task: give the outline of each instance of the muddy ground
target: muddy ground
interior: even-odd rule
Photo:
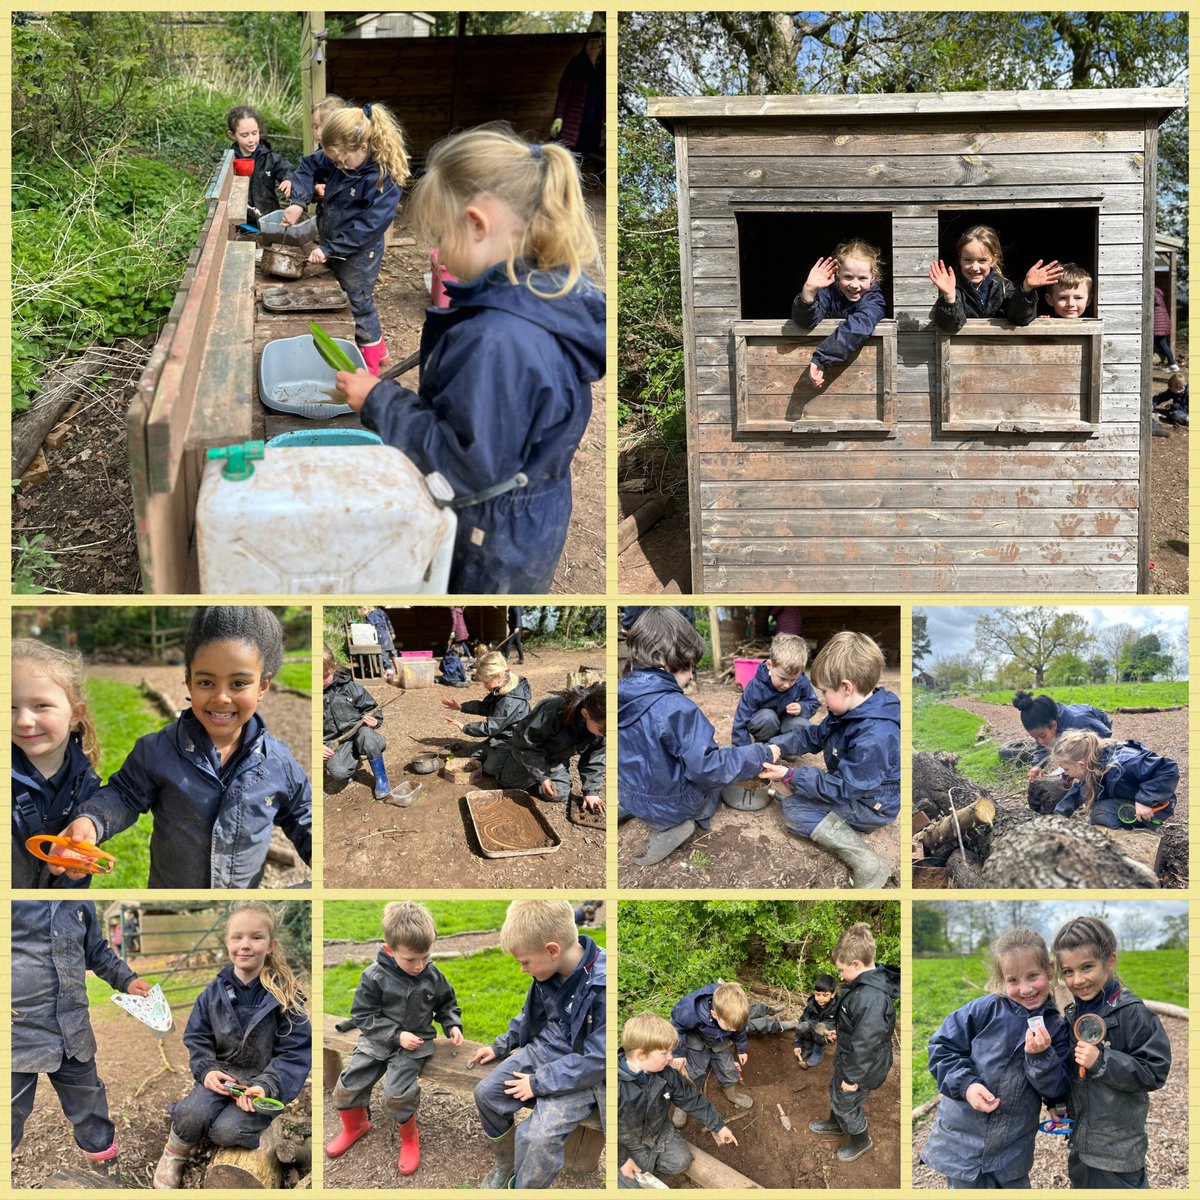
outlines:
[[[181,1039],[190,1008],[174,1010],[175,1028],[162,1042],[174,1072],[153,1078],[163,1065],[152,1031],[111,1004],[91,1007],[91,1016],[98,1046],[96,1057],[98,1075],[105,1084],[119,1152],[119,1180],[111,1185],[148,1190],[169,1130],[168,1105],[184,1097],[194,1084],[188,1065],[188,1055]],[[70,1125],[47,1078],[39,1077],[35,1106],[25,1128],[24,1140],[12,1155],[12,1183],[16,1189],[41,1188],[47,1176],[60,1169],[88,1169],[89,1165],[75,1144]],[[312,1126],[311,1077],[297,1101],[278,1118],[307,1132]],[[185,1168],[183,1187],[199,1189],[214,1149],[206,1146]],[[133,969],[146,969],[145,960],[134,958]],[[150,1078],[141,1095],[134,1094]]]
[[[617,561],[621,594],[687,593],[692,592],[686,455],[661,451],[646,456],[650,465],[633,455],[623,456],[618,469],[619,493],[623,493],[625,481],[650,479],[653,486],[638,485],[638,494],[622,495],[620,517],[642,500],[641,491],[662,492],[673,496],[671,511],[623,552]],[[1169,437],[1151,437],[1150,560],[1152,564],[1148,591],[1155,594],[1185,594],[1188,590],[1188,493],[1188,429],[1172,428]],[[1166,389],[1167,374],[1155,367],[1153,393],[1157,395]],[[1186,344],[1179,358],[1182,366],[1187,360]]]
[[[633,861],[643,853],[650,829],[635,818],[620,827],[618,837],[619,878],[621,887],[689,888],[762,887],[814,887],[835,888],[848,886],[849,875],[842,863],[808,841],[787,833],[778,803],[772,803],[767,809],[747,814],[720,804],[708,831],[702,831],[662,862],[652,867],[640,867]],[[698,680],[690,696],[714,725],[719,745],[729,745],[732,721],[741,694],[734,684],[717,684],[710,675]],[[889,886],[898,886],[900,842],[896,823],[861,836],[893,868]],[[880,683],[891,690],[899,692],[899,673],[886,670]],[[825,766],[822,756],[812,755],[802,757],[801,765]],[[824,719],[824,708],[818,710],[814,719]]]
[[[1188,1022],[1178,1018],[1160,1017],[1172,1045],[1172,1066],[1165,1088],[1149,1094],[1150,1107],[1147,1122],[1149,1149],[1146,1162],[1149,1188],[1153,1189],[1186,1188],[1188,1176]],[[1068,1137],[1036,1134],[1034,1164],[1029,1180],[1034,1189],[1067,1189],[1069,1185],[1067,1174]],[[932,1115],[913,1126],[913,1187],[918,1188],[945,1188],[945,1178],[920,1162],[920,1153],[933,1127]],[[1071,999],[1065,988],[1059,986],[1054,994],[1061,1010]]]
[[[808,1189],[845,1189],[849,1193],[900,1185],[899,1055],[883,1086],[869,1096],[864,1106],[874,1147],[853,1164],[841,1164],[835,1154],[847,1139],[810,1133],[807,1122],[828,1117],[829,1087],[833,1066],[833,1047],[829,1048],[822,1064],[802,1070],[793,1054],[793,1034],[786,1033],[750,1038],[748,1059],[743,1069],[745,1090],[755,1099],[751,1110],[740,1110],[725,1098],[710,1072],[704,1095],[725,1117],[739,1145],[718,1147],[703,1126],[690,1117],[682,1133],[686,1139],[765,1188]],[[662,1177],[673,1188],[692,1190],[695,1186],[683,1175]],[[782,1105],[794,1128],[785,1132],[775,1105]]]
[[[49,591],[96,594],[136,594],[142,592],[125,426],[126,414],[151,347],[130,343],[121,364],[90,383],[80,413],[70,422],[71,433],[59,449],[45,452],[51,475],[44,483],[13,493],[12,538],[15,556],[20,538],[43,534],[43,549],[53,557],[49,565],[39,557],[35,580]],[[593,414],[572,464],[573,516],[554,582],[554,593],[601,594],[605,591],[605,385],[603,379],[592,386]],[[423,277],[429,270],[428,255],[410,240],[402,211],[395,224],[396,243],[387,249],[376,292],[377,306],[394,363],[416,350],[429,296]],[[602,188],[586,193],[603,255],[605,244],[605,193]],[[323,268],[312,271],[313,282],[334,283],[331,275]],[[402,381],[415,388],[418,374],[411,371]],[[258,275],[259,284],[282,281]]]
[[[271,689],[263,697],[258,708],[269,732],[286,745],[306,773],[311,772],[312,752],[312,733],[311,700],[291,692]],[[172,699],[176,712],[188,706],[182,666],[167,666],[100,663],[88,665],[87,673],[136,686],[146,681]],[[268,862],[262,887],[287,887],[311,882],[311,870],[297,859],[294,867]],[[275,849],[286,850],[292,847],[280,827],[273,829],[272,844]],[[314,831],[314,856],[320,842]]]
[[[370,772],[365,764],[344,787],[326,790],[324,812],[325,886],[340,888],[375,886],[380,878],[403,879],[406,887],[501,888],[528,887],[602,890],[605,883],[605,830],[601,824],[582,823],[577,804],[535,803],[562,842],[560,849],[548,854],[493,859],[484,857],[478,847],[464,800],[467,791],[497,786],[484,776],[478,784],[451,783],[438,774],[421,776],[406,771],[415,753],[460,741],[468,754],[480,742],[463,737],[446,719],[450,712],[440,704],[445,697],[461,701],[481,698],[483,689],[476,684],[460,689],[441,686],[397,692],[381,681],[368,681],[367,687],[380,703],[399,693],[399,698],[385,710],[382,730],[389,743],[383,758],[394,786],[406,780],[425,784],[420,800],[403,810],[373,800]],[[533,705],[567,684],[567,673],[583,664],[603,665],[604,650],[526,649],[526,663],[518,670],[530,681]],[[574,799],[582,798],[575,761],[571,769]]]

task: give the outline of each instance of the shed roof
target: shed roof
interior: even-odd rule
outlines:
[[[761,96],[649,97],[647,113],[671,129],[677,121],[698,120],[730,121],[796,117],[929,116],[969,116],[1014,113],[1047,116],[1065,112],[1114,111],[1157,113],[1160,122],[1186,102],[1185,90],[1172,88],[1094,89],[877,94],[826,94]]]

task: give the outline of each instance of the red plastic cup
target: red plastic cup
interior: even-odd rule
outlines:
[[[233,158],[233,164],[235,175],[246,177],[251,176],[254,170],[254,158]]]

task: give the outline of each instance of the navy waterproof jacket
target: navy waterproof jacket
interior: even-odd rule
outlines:
[[[282,1008],[278,1000],[268,993],[243,1028],[237,1014],[233,965],[226,966],[196,999],[182,1037],[190,1056],[190,1068],[196,1081],[201,1084],[209,1071],[222,1070],[249,1087],[261,1086],[269,1097],[289,1103],[299,1095],[310,1072],[312,1057],[312,1029],[308,1020]]]
[[[1147,1117],[1150,1093],[1164,1087],[1172,1061],[1171,1043],[1158,1017],[1135,995],[1112,978],[1099,1006],[1088,1004],[1105,1022],[1106,1030],[1099,1061],[1080,1078],[1077,1068],[1069,1071],[1070,1089],[1069,1111],[1074,1121],[1069,1147],[1090,1167],[1112,1172],[1135,1172],[1143,1169],[1148,1145]],[[1076,1040],[1073,1029],[1079,1006],[1074,1002],[1068,1004],[1064,1013],[1070,1037],[1070,1060],[1073,1065]]]
[[[1005,996],[989,994],[971,1001],[949,1015],[929,1041],[928,1064],[941,1096],[935,1124],[922,1153],[922,1160],[942,1174],[957,1180],[973,1180],[986,1173],[1008,1182],[1027,1175],[1033,1164],[1034,1146],[1042,1103],[1064,1102],[1070,1089],[1068,1028],[1052,999],[1031,1011]],[[1026,1054],[1024,1044],[1030,1016],[1042,1015],[1052,1045],[1042,1054]],[[1001,1102],[991,1114],[975,1111],[965,1098],[968,1086],[980,1082]]]
[[[716,810],[722,788],[729,783],[756,778],[763,764],[772,761],[771,747],[763,743],[727,748],[717,747],[714,727],[697,705],[685,696],[673,674],[658,668],[630,672],[618,685],[618,798],[621,809],[662,830],[688,819],[706,822]]]
[[[47,901],[16,901],[12,903],[12,1071],[36,1073],[57,1071],[66,1057],[89,1062],[96,1054],[96,1043],[90,1022],[86,975],[89,969],[116,990],[123,993],[137,976],[107,943],[93,903],[82,898]]]
[[[550,696],[538,704],[528,716],[514,725],[506,744],[512,756],[538,784],[550,778],[554,767],[569,767],[572,756],[579,755],[578,768],[583,795],[599,795],[603,789],[605,777],[606,738],[593,735],[586,726],[582,709],[578,710],[571,724],[566,726],[562,720],[563,699],[558,696]]]
[[[483,716],[483,720],[469,723],[463,726],[463,733],[468,736],[489,739],[489,745],[497,745],[510,740],[513,727],[530,714],[532,692],[527,679],[518,677],[513,680],[513,686],[506,691],[501,688],[489,692],[483,699],[462,702],[459,709],[463,714]]]
[[[153,811],[149,888],[245,888],[257,886],[263,874],[273,825],[280,825],[306,864],[311,862],[312,793],[308,778],[285,745],[267,733],[261,717],[254,713],[243,729],[240,746],[223,769],[211,739],[191,710],[185,710],[175,722],[138,740],[121,768],[110,777],[107,784],[73,815],[89,817],[97,826],[99,841],[107,840],[136,822],[141,813]]]
[[[819,1023],[832,1032],[835,1028],[839,998],[837,992],[823,1008],[818,1003],[815,996],[810,996],[800,1017],[801,1022]],[[798,1047],[814,1040],[817,1035],[815,1031],[809,1035],[799,1029],[796,1034],[794,1045]]]
[[[248,204],[262,216],[280,210],[281,204],[277,191],[279,184],[290,178],[293,170],[292,164],[281,154],[273,150],[268,142],[260,140],[253,155],[254,167],[249,183]],[[235,158],[244,158],[235,142],[230,145]]]
[[[375,699],[354,679],[349,668],[337,668],[329,686],[323,688],[323,741],[328,743],[357,724],[364,715],[375,714],[378,728],[384,718]]]
[[[878,284],[874,284],[856,301],[849,300],[835,283],[819,290],[813,303],[804,302],[800,293],[795,297],[792,309],[792,321],[806,329],[814,326],[823,319],[841,319],[840,327],[823,340],[812,353],[812,361],[822,368],[845,361],[856,354],[884,316],[887,302]]]
[[[459,653],[453,648],[448,648],[444,653],[440,661],[440,667],[444,683],[449,684],[463,682],[467,682],[467,676],[465,668]]]
[[[45,779],[18,746],[12,748],[12,817],[13,821],[12,886],[16,888],[86,888],[93,878],[87,874],[80,880],[71,880],[65,875],[52,875],[48,864],[34,857],[25,847],[26,840],[37,834],[59,834],[73,819],[74,810],[100,788],[100,780],[82,748],[82,734],[76,731],[71,733],[62,767],[50,780]]]
[[[625,1052],[620,1051],[617,1064],[618,1098],[618,1138],[619,1160],[622,1164],[642,1151],[655,1146],[668,1129],[670,1109],[673,1105],[692,1115],[711,1132],[719,1131],[726,1123],[720,1113],[683,1074],[668,1064],[659,1072],[635,1072],[629,1066]],[[653,1166],[649,1163],[638,1163],[643,1167]]]
[[[394,653],[394,629],[385,611],[381,607],[377,606],[368,611],[365,620],[375,628],[381,650],[388,653]]]
[[[933,312],[934,322],[942,330],[953,334],[961,329],[968,318],[1002,317],[1016,326],[1026,326],[1036,318],[1037,292],[1026,294],[1020,285],[1006,278],[1002,279],[993,270],[978,287],[965,280],[956,265],[954,271],[956,282],[956,297],[953,304],[947,303],[939,291]]]
[[[1107,748],[1103,752],[1104,763],[1111,765],[1101,778],[1096,797],[1089,814],[1089,823],[1112,828],[1138,828],[1158,832],[1160,825],[1138,822],[1131,826],[1118,820],[1118,810],[1122,804],[1138,802],[1154,809],[1161,805],[1167,806],[1154,814],[1152,820],[1163,821],[1174,813],[1179,775],[1178,765],[1173,759],[1155,753],[1137,741],[1128,741],[1116,746]],[[1057,815],[1070,816],[1084,803],[1083,783],[1079,780],[1059,801],[1053,810]]]
[[[720,984],[713,983],[686,995],[675,1004],[670,1019],[679,1036],[676,1049],[676,1056],[684,1056],[686,1048],[686,1039],[689,1034],[698,1034],[706,1043],[713,1044],[728,1040],[732,1041],[738,1054],[746,1054],[748,1049],[748,1033],[745,1024],[739,1030],[728,1031],[718,1025],[712,1013],[713,996]]]
[[[315,185],[325,183],[326,189],[321,205],[319,223],[319,245],[327,257],[348,258],[361,251],[381,245],[386,231],[395,218],[402,194],[402,187],[388,173],[381,189],[379,185],[383,170],[369,155],[362,165],[353,169],[337,168],[321,149],[303,157],[294,173],[290,203],[306,207],[315,197]]]
[[[379,1061],[397,1054],[416,1059],[431,1057],[435,1051],[435,1020],[447,1036],[455,1026],[461,1030],[463,1023],[455,991],[439,968],[430,963],[415,977],[402,969],[382,947],[375,961],[363,971],[353,998],[350,1022],[338,1028],[354,1027],[362,1031],[357,1048]],[[398,1040],[401,1032],[409,1032],[423,1039],[422,1044],[411,1051],[403,1049]]]
[[[532,981],[521,1013],[510,1021],[508,1029],[493,1042],[492,1048],[499,1059],[523,1047],[536,1044],[544,1061],[530,1077],[530,1084],[536,1096],[554,1096],[604,1086],[606,1065],[606,954],[590,937],[581,934],[578,941],[584,951],[578,968],[584,975],[572,1001],[569,1025],[560,1020],[553,999],[553,990],[537,980]]]
[[[420,343],[421,373],[418,393],[390,380],[372,388],[361,412],[362,423],[405,454],[424,473],[440,472],[461,499],[525,474],[528,486],[460,509],[454,566],[449,590],[496,593],[533,590],[517,584],[552,576],[564,543],[571,512],[571,462],[592,414],[591,384],[604,376],[606,347],[605,296],[585,277],[566,295],[547,301],[526,287],[526,266],[511,284],[501,263],[467,284],[447,283],[452,302],[448,309],[428,308]],[[539,291],[557,291],[562,277],[545,273],[533,276]],[[474,557],[487,559],[483,577],[463,564]]]
[[[789,704],[797,703],[801,705],[801,717],[810,718],[820,706],[821,702],[806,675],[801,674],[793,686],[780,693],[771,682],[769,665],[765,660],[759,666],[754,676],[744,689],[733,718],[731,745],[736,747],[750,744],[752,740],[748,727],[749,720],[757,711],[766,708],[776,713],[782,721],[787,715],[785,710]]]
[[[877,966],[861,973],[855,980],[844,983],[837,994],[835,1076],[869,1091],[881,1086],[892,1065],[892,1035],[896,1020],[895,1002],[899,995],[900,969],[890,966]]]
[[[880,686],[855,708],[839,716],[828,714],[821,723],[771,738],[787,756],[823,752],[827,770],[809,766],[794,767],[785,778],[800,796],[832,802],[853,797],[892,819],[899,815],[900,793],[900,704],[897,695]]]
[[[1071,729],[1089,730],[1104,738],[1112,737],[1112,725],[1110,716],[1101,709],[1085,704],[1065,704],[1057,703],[1056,732],[1057,736]],[[1032,758],[1032,764],[1037,767],[1049,759],[1053,747],[1037,745]]]

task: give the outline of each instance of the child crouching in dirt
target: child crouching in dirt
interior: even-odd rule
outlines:
[[[664,860],[700,828],[707,828],[719,803],[722,786],[755,777],[764,764],[778,762],[781,752],[777,746],[758,744],[721,748],[716,745],[714,727],[696,704],[682,693],[707,647],[688,620],[673,608],[646,608],[628,632],[626,674],[618,686],[619,769],[619,822],[635,816],[654,830],[638,865],[649,866]]]
[[[641,1171],[670,1175],[686,1171],[694,1155],[669,1118],[671,1108],[691,1114],[709,1130],[718,1145],[739,1144],[719,1112],[674,1065],[673,1053],[677,1038],[676,1029],[660,1016],[646,1012],[629,1019],[623,1027],[617,1066],[618,1092],[618,1189],[639,1188],[636,1176]]]
[[[369,1103],[372,1089],[382,1076],[384,1112],[396,1123],[401,1142],[398,1170],[402,1176],[414,1174],[420,1163],[419,1135],[416,1119],[420,1098],[420,1075],[435,1050],[435,1019],[454,1047],[463,1043],[462,1021],[454,988],[429,958],[437,933],[431,913],[422,905],[407,901],[388,903],[383,914],[384,945],[374,962],[363,971],[352,1004],[350,1020],[337,1024],[338,1031],[355,1028],[362,1031],[349,1062],[339,1076],[332,1095],[344,1129],[324,1147],[328,1157],[339,1157],[370,1130]]]
[[[448,590],[454,594],[549,593],[571,519],[571,463],[592,414],[592,386],[605,372],[605,297],[583,272],[598,259],[597,243],[571,151],[552,143],[531,145],[504,127],[483,126],[450,136],[431,150],[407,213],[414,233],[439,247],[439,259],[460,282],[446,284],[451,307],[429,309],[422,333],[420,388],[415,392],[394,381],[377,382],[364,372],[337,374],[337,387],[368,428],[405,454],[424,475],[439,471],[457,494],[458,532]]]
[[[760,777],[787,782],[794,792],[781,803],[784,820],[791,834],[808,838],[843,861],[850,870],[853,888],[880,888],[889,880],[889,868],[855,833],[884,826],[897,820],[900,802],[900,706],[898,696],[878,685],[885,661],[877,644],[866,634],[844,631],[833,636],[821,649],[812,665],[811,678],[829,715],[819,724],[772,738],[787,756],[824,751],[826,768],[765,766]]]
[[[517,724],[530,714],[531,689],[528,680],[508,670],[507,656],[497,650],[483,656],[475,666],[475,677],[487,690],[483,699],[461,702],[451,699],[442,699],[442,706],[453,711],[481,717],[479,721],[462,724],[452,717],[446,717],[447,722],[461,729],[462,733],[470,737],[488,739],[469,756],[481,762],[485,771],[494,776],[499,765],[495,752],[508,743]]]
[[[41,834],[58,835],[72,818],[74,808],[97,791],[101,784],[95,768],[101,758],[94,725],[83,693],[84,675],[81,655],[54,648],[33,639],[20,638],[12,643],[11,673],[12,739],[11,775],[13,836],[12,853],[12,886],[18,888],[85,888],[92,882],[90,873],[76,879],[53,871],[47,863],[36,858],[25,846],[28,839]]]
[[[804,638],[789,634],[777,634],[771,643],[768,659],[759,665],[755,675],[742,692],[733,720],[731,742],[734,747],[746,745],[753,741],[766,741],[780,734],[807,727],[821,703],[804,672],[808,659],[808,649]]]
[[[376,800],[386,800],[394,796],[383,758],[387,740],[378,730],[384,718],[376,701],[353,677],[349,668],[338,667],[332,649],[326,643],[323,647],[323,750],[324,772],[331,780],[344,781],[352,778],[363,758],[368,759],[374,782],[373,795]]]
[[[892,1065],[892,1037],[896,1020],[895,1000],[899,997],[899,969],[891,966],[875,967],[875,940],[867,924],[856,923],[843,934],[834,951],[834,962],[844,983],[838,998],[834,1068],[830,1082],[831,1109],[827,1119],[810,1121],[808,1128],[814,1133],[838,1136],[850,1135],[850,1141],[836,1152],[841,1162],[853,1162],[872,1147],[863,1106],[868,1093],[882,1086]]]
[[[525,789],[543,801],[562,803],[569,800],[571,791],[570,760],[577,754],[584,810],[604,812],[604,803],[600,796],[605,777],[606,689],[603,682],[585,689],[578,687],[555,693],[538,704],[529,715],[516,724],[508,741],[493,748],[492,769],[487,770],[503,788]]]
[[[1179,767],[1173,759],[1153,752],[1138,742],[1103,739],[1088,730],[1073,730],[1057,738],[1053,751],[1053,761],[1075,783],[1054,808],[1056,814],[1070,817],[1082,804],[1089,823],[1115,829],[1132,828],[1157,833],[1175,809]]]
[[[837,990],[836,982],[830,975],[822,974],[816,977],[813,983],[813,993],[805,1005],[797,1030],[793,1051],[802,1069],[807,1069],[817,1065],[824,1060],[826,1044],[836,1040]]]
[[[740,1108],[752,1108],[753,1098],[737,1088],[742,1076],[741,1069],[748,1059],[747,1024],[751,1007],[745,992],[739,984],[719,982],[693,991],[679,1000],[672,1009],[671,1022],[677,1034],[675,1067],[686,1066],[687,1074],[697,1088],[703,1090],[705,1079],[711,1067],[726,1098]],[[671,1115],[676,1127],[683,1128],[687,1115],[677,1107]]]
[[[262,1133],[281,1110],[299,1095],[311,1070],[312,1032],[302,993],[276,937],[276,916],[270,906],[260,901],[238,901],[230,907],[223,936],[231,961],[196,999],[183,1036],[196,1086],[172,1107],[171,1132],[152,1179],[155,1189],[179,1188],[187,1160],[205,1137],[217,1146],[258,1147]],[[264,1099],[278,1101],[277,1106],[254,1105]]]
[[[529,1189],[550,1187],[563,1167],[565,1141],[580,1122],[593,1112],[605,1123],[606,1010],[606,953],[590,938],[576,931],[571,904],[567,901],[519,900],[511,902],[501,932],[501,945],[532,978],[525,1005],[504,1034],[472,1055],[471,1064],[506,1060],[476,1085],[474,1096],[485,1133],[492,1142],[497,1163],[481,1187]],[[532,1106],[532,1116],[514,1127],[514,1114],[524,1106]]]
[[[190,708],[162,730],[142,737],[103,789],[79,806],[64,836],[97,844],[127,829],[147,810],[153,814],[148,887],[154,888],[246,888],[258,886],[264,872],[274,823],[280,825],[305,863],[311,864],[312,795],[307,774],[283,743],[270,736],[256,709],[283,661],[283,632],[278,620],[266,607],[216,606],[195,609],[184,643],[185,682],[190,692]]]
[[[972,1000],[947,1016],[928,1044],[928,1064],[941,1096],[934,1127],[921,1154],[921,1160],[946,1177],[949,1188],[982,1189],[1029,1188],[1041,1104],[1064,1105],[1070,1086],[1067,1069],[1069,1031],[1052,998],[1053,965],[1042,935],[1027,929],[1012,929],[999,936],[991,946],[992,966],[988,983],[990,994]]]
[[[1030,781],[1043,776],[1043,765],[1049,761],[1056,738],[1072,729],[1087,729],[1106,739],[1112,735],[1112,722],[1107,713],[1096,707],[1084,704],[1062,704],[1045,694],[1034,696],[1029,692],[1017,690],[1011,703],[1019,712],[1022,726],[1037,744],[1029,773]]]
[[[1149,1093],[1164,1087],[1173,1061],[1170,1041],[1159,1018],[1116,977],[1117,943],[1112,929],[1098,917],[1079,917],[1067,921],[1057,932],[1052,947],[1061,977],[1074,998],[1064,1012],[1070,1039],[1070,1088],[1069,1112],[1074,1121],[1070,1137],[1067,1169],[1071,1188],[1148,1189],[1145,1165],[1148,1142]],[[1097,1044],[1079,1039],[1074,1025],[1085,1014],[1093,1014],[1104,1023],[1103,1040]]]
[[[150,984],[136,975],[107,944],[93,903],[89,900],[66,898],[55,901],[15,901],[12,908],[12,1028],[11,1041],[12,1149],[19,1144],[34,1104],[38,1074],[47,1074],[73,1131],[76,1143],[92,1163],[111,1164],[117,1157],[114,1123],[109,1119],[106,1090],[95,1069],[96,1040],[90,1022],[86,974],[90,970],[119,992],[142,996],[150,992]]]

